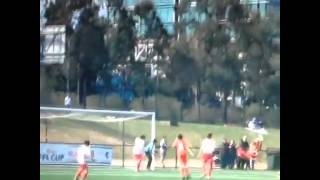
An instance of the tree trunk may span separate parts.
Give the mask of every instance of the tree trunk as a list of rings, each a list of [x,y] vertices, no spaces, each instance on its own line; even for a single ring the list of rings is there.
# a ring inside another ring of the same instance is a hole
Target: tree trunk
[[[79,73],[78,86],[79,101],[79,105],[83,107],[85,110],[86,106],[86,78],[84,73],[82,72]]]
[[[199,108],[201,108],[200,104],[201,92],[201,82],[199,81],[198,80],[197,87],[198,85],[197,90],[197,99],[198,113],[198,120],[201,121],[201,109]]]
[[[235,91],[233,91],[232,102],[232,106],[235,106],[235,102],[236,104],[235,99],[236,95]]]
[[[260,99],[259,104],[259,115],[261,118],[262,112],[262,101]]]
[[[170,126],[178,126],[178,121],[176,115],[173,113],[171,113],[170,120]]]
[[[80,96],[80,86],[81,88],[80,84],[81,86],[80,80],[81,82],[80,78],[81,79],[80,69],[80,65],[78,63],[77,65],[77,94],[78,104],[81,105]]]
[[[242,119],[245,124],[246,122],[246,107],[244,104],[242,107]]]
[[[227,114],[228,108],[228,102],[227,97],[228,99],[228,95],[226,92],[224,95],[224,105],[223,120],[224,124],[228,124],[228,118],[227,116],[228,112]]]
[[[199,101],[198,104],[198,121],[201,122],[201,109]]]
[[[158,118],[159,113],[158,102],[158,97],[159,99],[158,95],[159,83],[158,71],[159,73],[158,64],[157,62],[157,72],[156,83],[155,98],[155,110],[156,118]]]
[[[182,123],[184,119],[183,116],[183,104],[181,102],[180,111],[180,120]]]
[[[142,105],[144,111],[145,109],[145,95],[143,93],[142,98]]]
[[[142,106],[144,111],[145,109],[145,79],[143,79],[143,83],[142,87],[143,85],[142,89],[143,93],[142,91]]]
[[[87,81],[85,77],[84,76],[83,85],[83,108],[86,109],[86,104],[87,90]]]

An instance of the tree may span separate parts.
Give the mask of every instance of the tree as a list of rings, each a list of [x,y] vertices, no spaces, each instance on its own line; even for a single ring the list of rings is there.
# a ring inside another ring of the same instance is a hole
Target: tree
[[[227,5],[222,1],[217,1],[207,0],[205,1],[197,2],[195,10],[198,17],[205,17],[199,19],[198,23],[193,22],[194,18],[188,19],[183,18],[179,23],[180,28],[184,29],[193,28],[197,30],[192,33],[192,38],[189,40],[195,45],[188,49],[188,53],[196,62],[199,73],[197,76],[197,80],[195,84],[197,88],[197,100],[199,101],[202,94],[204,93],[208,98],[207,104],[211,99],[215,99],[217,91],[223,93],[224,111],[224,115],[223,119],[226,124],[227,121],[228,96],[239,91],[241,79],[240,72],[242,63],[237,58],[237,53],[239,49],[236,44],[230,43],[230,39],[229,34],[227,34],[228,27],[221,25],[219,20],[222,18],[222,12],[226,10]],[[238,22],[238,19],[243,19],[243,13],[233,13],[236,10],[241,10],[241,8],[233,8],[236,4],[230,8],[233,14],[231,22]],[[181,3],[179,7],[176,11],[181,13],[179,14],[181,18],[186,13],[190,13],[190,8],[184,4]],[[198,102],[198,108],[199,120],[200,118],[200,105]],[[189,36],[186,31],[184,35]],[[184,2],[188,4],[189,2]]]
[[[90,87],[91,82],[95,82],[97,76],[97,72],[102,71],[103,64],[107,64],[108,59],[106,56],[106,51],[104,43],[104,29],[95,23],[97,10],[96,7],[89,6],[85,7],[80,16],[79,25],[78,29],[74,32],[72,41],[72,45],[70,49],[71,56],[74,58],[77,63],[78,72],[77,70],[78,80],[79,104],[86,108],[86,99],[88,87]]]
[[[144,38],[148,39],[152,39],[154,43],[154,49],[153,53],[147,55],[151,58],[147,60],[158,69],[155,71],[157,72],[155,81],[156,79],[155,90],[155,108],[156,116],[158,116],[158,99],[159,79],[159,75],[160,77],[159,71],[162,65],[162,61],[166,58],[168,54],[164,53],[169,45],[168,39],[170,38],[161,20],[157,15],[152,1],[146,0],[147,1],[142,1],[136,4],[134,10],[135,14],[140,17],[141,20],[143,20],[146,26],[146,30],[144,33]],[[143,78],[146,79],[148,78]]]
[[[244,73],[245,77],[245,80],[248,84],[248,90],[251,94],[249,98],[259,103],[260,107],[260,116],[262,112],[262,106],[264,106],[265,102],[275,101],[277,100],[271,100],[279,96],[277,85],[277,81],[279,82],[280,75],[277,75],[278,68],[272,65],[272,54],[274,54],[272,44],[268,42],[272,35],[274,30],[272,25],[273,23],[266,19],[262,19],[257,15],[252,17],[252,22],[248,25],[241,28],[242,35],[242,41],[245,42],[243,46],[247,55],[246,54],[245,62],[247,69]],[[273,86],[275,88],[274,90],[269,88]]]
[[[46,25],[66,25],[66,58],[65,63],[62,67],[64,69],[63,73],[56,76],[57,78],[64,74],[64,78],[74,79],[67,75],[75,75],[75,73],[70,73],[68,68],[71,64],[75,65],[79,67],[83,67],[84,59],[89,58],[90,55],[86,53],[93,50],[92,49],[97,48],[97,51],[101,51],[101,47],[103,47],[101,44],[101,38],[99,39],[99,35],[92,38],[95,40],[91,40],[91,44],[93,47],[89,50],[81,55],[81,59],[79,59],[80,56],[77,50],[78,47],[73,47],[71,41],[79,42],[80,39],[79,34],[84,35],[84,40],[86,35],[95,35],[100,33],[100,38],[101,36],[101,32],[98,28],[93,25],[94,24],[91,18],[95,17],[95,8],[91,7],[90,8],[91,2],[90,0],[76,0],[72,1],[68,0],[58,0],[54,3],[51,2],[49,6],[46,10],[45,16],[47,19]],[[74,11],[85,8],[80,20],[83,25],[79,31],[74,31],[71,25],[71,18]],[[90,70],[79,69],[79,77],[89,72],[93,72],[94,66],[87,66],[92,69]],[[80,95],[80,102],[83,103],[84,96]],[[82,86],[78,89],[87,89],[87,87]],[[80,80],[81,84],[85,84],[84,80]],[[59,86],[67,84],[64,82],[59,84]],[[97,57],[94,61],[99,61]],[[75,64],[79,64],[81,61],[81,66]],[[61,69],[61,67],[55,67],[56,68]],[[88,49],[84,48],[85,52]],[[84,104],[85,107],[85,101]]]
[[[132,63],[134,60],[134,48],[136,41],[136,37],[134,32],[135,30],[135,23],[132,16],[127,11],[123,6],[117,7],[116,12],[118,12],[119,16],[119,17],[116,21],[117,26],[113,27],[110,28],[108,33],[108,48],[110,53],[111,65],[113,68],[119,64],[123,64]]]
[[[196,62],[190,55],[188,51],[189,49],[189,44],[187,40],[181,38],[171,45],[169,54],[170,58],[170,65],[169,63],[165,70],[168,80],[172,82],[173,87],[172,88],[175,93],[177,100],[181,102],[180,115],[180,120],[183,120],[183,110],[191,107],[194,103],[194,94],[192,90],[192,86],[197,82],[199,74],[200,74],[198,66]]]

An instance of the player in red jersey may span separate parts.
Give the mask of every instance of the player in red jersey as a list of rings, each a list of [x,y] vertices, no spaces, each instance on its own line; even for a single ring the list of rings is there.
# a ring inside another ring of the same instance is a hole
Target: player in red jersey
[[[190,177],[190,173],[191,175],[188,165],[188,153],[192,156],[194,156],[193,152],[190,149],[188,144],[186,140],[184,139],[182,134],[179,134],[177,138],[175,140],[172,145],[172,147],[176,148],[176,151],[177,155],[180,165],[180,173],[182,177],[182,180],[188,180]]]
[[[250,162],[250,169],[253,170],[254,170],[256,158],[257,158],[259,151],[261,151],[262,147],[262,143],[263,139],[262,137],[260,137],[256,138],[251,144],[250,142],[249,154],[250,160],[249,158]]]

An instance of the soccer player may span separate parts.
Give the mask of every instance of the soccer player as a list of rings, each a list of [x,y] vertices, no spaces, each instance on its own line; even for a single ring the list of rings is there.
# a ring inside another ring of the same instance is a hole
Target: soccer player
[[[209,133],[206,138],[202,141],[198,157],[202,154],[202,164],[203,162],[202,170],[203,174],[202,178],[205,177],[208,179],[212,178],[211,177],[212,171],[214,164],[214,156],[215,144],[212,138],[212,133]]]
[[[151,164],[152,163],[155,152],[155,148],[157,141],[155,138],[153,141],[148,144],[145,148],[145,153],[148,159],[147,168],[149,170],[150,170]]]
[[[249,151],[250,159],[249,158],[250,162],[250,169],[253,170],[254,170],[255,166],[255,162],[258,155],[258,152],[261,151],[263,138],[261,137],[256,138],[252,143],[250,143]]]
[[[166,138],[164,135],[163,137],[160,141],[160,146],[159,150],[160,154],[160,158],[163,168],[165,168],[165,164],[164,161],[166,157],[167,151],[167,145]]]
[[[244,167],[246,167],[246,169],[250,167],[250,155],[248,149],[249,151],[249,144],[246,136],[242,136],[244,137],[241,139],[239,147],[237,149],[238,162],[237,163],[237,168],[240,169],[244,170]]]
[[[188,165],[188,158],[187,153],[188,153],[192,156],[194,156],[193,152],[190,149],[188,144],[186,140],[184,139],[182,134],[179,134],[177,138],[175,140],[172,145],[172,147],[176,148],[176,152],[180,163],[180,171],[182,178],[182,180],[188,180],[190,177],[190,173],[191,175]]]
[[[237,156],[237,153],[236,144],[234,140],[230,140],[229,149],[229,160],[228,165],[229,169],[233,169],[234,167]]]
[[[145,141],[145,137],[146,136],[142,135],[141,136],[136,138],[135,141],[133,148],[133,152],[134,158],[136,161],[136,172],[140,172],[141,169],[140,169],[142,161],[144,160],[144,151]]]
[[[82,180],[86,180],[88,175],[88,159],[89,159],[93,160],[94,156],[93,151],[92,152],[90,146],[90,142],[91,141],[87,140],[85,142],[84,140],[84,145],[82,145],[78,148],[77,153],[77,159],[79,166],[79,168],[74,177],[74,180],[78,180],[80,177]]]

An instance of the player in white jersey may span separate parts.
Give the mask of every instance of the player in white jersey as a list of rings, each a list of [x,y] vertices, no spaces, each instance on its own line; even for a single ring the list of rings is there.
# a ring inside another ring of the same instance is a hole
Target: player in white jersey
[[[201,153],[202,155],[202,162],[203,164],[202,169],[203,173],[203,177],[207,177],[205,178],[210,179],[211,177],[212,171],[214,164],[214,156],[215,144],[212,138],[212,134],[210,133],[209,133],[206,138],[202,141],[198,157]]]
[[[84,143],[84,145],[81,145],[77,150],[77,161],[79,165],[79,166],[78,170],[75,175],[74,180],[79,180],[80,177],[81,179],[82,180],[86,180],[88,175],[88,161],[89,159],[93,160],[94,155],[93,152],[90,147],[90,141],[86,140]]]
[[[144,152],[145,140],[145,136],[143,135],[141,136],[136,138],[134,143],[133,150],[133,154],[134,158],[136,161],[136,172],[139,172],[140,170],[141,164],[144,159]]]
[[[166,138],[164,135],[163,137],[160,141],[160,149],[159,147],[160,157],[163,168],[165,168],[165,164],[164,161],[166,157],[167,151],[168,146],[167,145]]]

